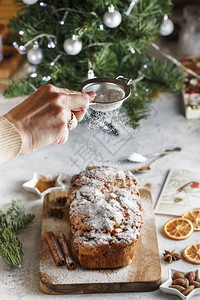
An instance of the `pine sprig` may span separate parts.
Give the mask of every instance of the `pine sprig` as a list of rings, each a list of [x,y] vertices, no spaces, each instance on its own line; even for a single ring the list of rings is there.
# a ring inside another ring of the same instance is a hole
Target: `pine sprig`
[[[32,222],[35,217],[33,214],[32,214],[21,215],[16,217],[11,217],[11,216],[6,214],[5,217],[5,222],[1,225],[5,225],[1,227],[3,228],[2,229],[6,228],[14,232],[19,232],[17,231],[21,230],[25,228]]]
[[[8,265],[16,267],[21,267],[22,261],[23,261],[23,257],[22,244],[14,233],[8,229],[4,229],[0,234],[0,254],[5,261],[6,263],[7,261]]]
[[[24,204],[23,203],[19,197],[18,199],[16,199],[12,200],[11,206],[8,210],[6,214],[11,216],[12,217],[16,217],[21,215],[24,214],[25,210]]]
[[[0,232],[7,228],[8,229],[11,231],[16,232],[27,227],[34,219],[36,217],[32,214],[25,214],[25,209],[21,199],[15,199],[17,200],[13,200],[11,206],[8,210],[6,214],[4,214],[1,210],[0,213]]]
[[[35,215],[31,214],[25,214],[25,208],[23,204],[21,199],[13,200],[11,206],[5,214],[0,209],[0,254],[5,261],[11,266],[20,267],[22,262],[23,256],[22,245],[15,233],[25,228],[30,224],[31,224],[35,217]]]
[[[37,88],[38,86],[38,80],[37,80],[34,78],[28,78],[26,79],[22,79],[15,81],[16,80],[12,80],[8,89],[6,91],[5,89],[4,95],[6,98],[10,98],[15,97],[22,95],[28,95],[34,92],[34,87]]]

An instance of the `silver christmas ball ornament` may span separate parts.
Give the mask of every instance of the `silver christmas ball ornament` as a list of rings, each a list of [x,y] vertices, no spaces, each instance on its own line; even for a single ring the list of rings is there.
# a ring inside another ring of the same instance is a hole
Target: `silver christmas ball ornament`
[[[72,37],[65,40],[63,46],[64,49],[67,54],[72,55],[76,55],[80,53],[82,49],[82,42],[78,40],[78,36],[77,35],[73,35]]]
[[[35,3],[39,0],[22,0],[25,4],[30,5],[36,4]]]
[[[166,13],[161,24],[160,29],[160,33],[162,36],[166,36],[170,35],[173,31],[174,30],[174,26],[173,22],[169,19],[167,14]]]
[[[27,57],[28,61],[34,65],[36,65],[40,64],[43,58],[43,52],[41,48],[39,46],[37,42],[36,42],[31,49],[29,49],[27,53]]]
[[[103,21],[106,26],[110,28],[115,28],[119,26],[121,22],[122,18],[122,17],[119,11],[115,10],[113,5],[112,5],[108,7],[108,12],[106,12],[103,16]]]

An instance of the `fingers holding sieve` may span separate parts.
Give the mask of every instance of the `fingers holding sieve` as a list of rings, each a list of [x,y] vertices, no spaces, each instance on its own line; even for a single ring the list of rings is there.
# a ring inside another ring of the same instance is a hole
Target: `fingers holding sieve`
[[[77,120],[74,113],[72,111],[71,113],[71,118],[68,122],[67,124],[68,126],[69,131],[70,130],[74,129],[77,125]]]

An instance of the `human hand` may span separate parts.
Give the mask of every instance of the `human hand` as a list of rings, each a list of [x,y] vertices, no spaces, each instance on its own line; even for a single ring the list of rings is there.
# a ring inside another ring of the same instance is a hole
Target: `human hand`
[[[27,154],[36,150],[37,149],[48,145],[65,143],[68,139],[69,131],[75,128],[77,124],[83,117],[89,105],[90,101],[92,101],[95,95],[95,92],[83,93],[56,87],[50,84],[48,84],[41,87],[20,104],[3,116],[13,123],[20,133],[22,140],[22,144],[20,154]],[[70,121],[73,115],[73,122]]]

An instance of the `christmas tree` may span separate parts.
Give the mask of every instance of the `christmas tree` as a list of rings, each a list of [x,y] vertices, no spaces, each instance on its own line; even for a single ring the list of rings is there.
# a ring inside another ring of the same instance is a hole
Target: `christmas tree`
[[[146,51],[158,34],[164,16],[171,13],[172,5],[171,0],[100,0],[96,1],[92,0],[81,1],[62,0],[58,1],[52,0],[24,0],[18,1],[22,7],[17,18],[12,19],[8,27],[18,32],[18,37],[13,44],[22,55],[26,54],[28,60],[34,67],[24,80],[14,81],[4,95],[11,97],[31,93],[41,85],[51,83],[58,86],[76,90],[79,84],[85,79],[95,77],[106,77],[115,78],[120,75],[133,79],[132,92],[128,100],[124,102],[122,109],[129,115],[132,126],[136,127],[140,119],[146,117],[149,109],[149,103],[160,89],[172,92],[180,92],[183,84],[183,78],[176,66],[164,61],[158,61],[147,56]]]

